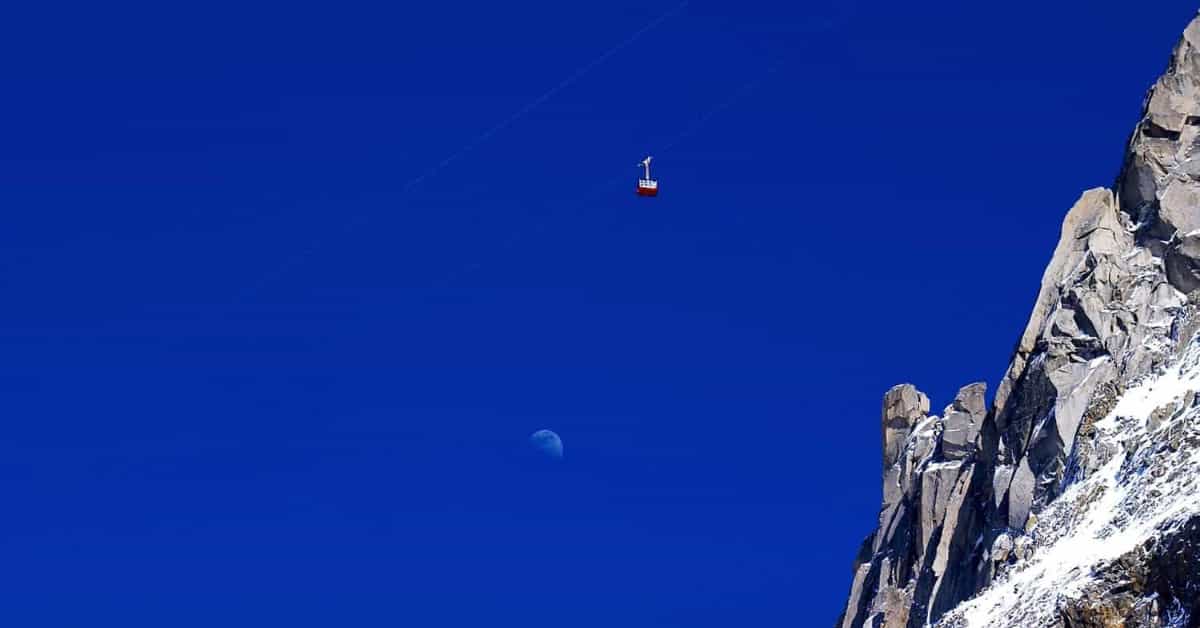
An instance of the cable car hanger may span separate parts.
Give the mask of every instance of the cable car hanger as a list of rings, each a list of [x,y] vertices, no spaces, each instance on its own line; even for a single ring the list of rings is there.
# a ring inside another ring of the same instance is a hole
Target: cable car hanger
[[[645,177],[638,180],[637,193],[640,196],[652,197],[657,196],[658,190],[658,186],[657,181],[651,178],[650,169],[651,156],[648,156],[637,165],[645,168]]]

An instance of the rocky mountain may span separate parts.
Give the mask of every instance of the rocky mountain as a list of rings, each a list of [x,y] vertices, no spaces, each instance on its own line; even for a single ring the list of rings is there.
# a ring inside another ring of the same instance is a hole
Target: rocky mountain
[[[1141,118],[1129,139],[1122,168],[1112,187],[1087,190],[1067,213],[1028,322],[989,407],[984,383],[970,383],[938,414],[930,414],[930,399],[910,384],[898,385],[884,395],[882,417],[882,504],[876,529],[864,542],[855,561],[848,601],[837,625],[844,628],[924,626],[1019,627],[1200,627],[1200,312],[1200,17],[1187,26],[1164,74],[1148,92]]]

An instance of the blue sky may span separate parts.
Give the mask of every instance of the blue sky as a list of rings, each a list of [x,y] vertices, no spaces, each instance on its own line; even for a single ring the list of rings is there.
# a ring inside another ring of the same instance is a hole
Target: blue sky
[[[26,4],[5,19],[0,186],[1,289],[0,490],[4,496],[0,616],[17,626],[828,626],[841,609],[857,544],[872,528],[879,501],[879,402],[889,385],[911,380],[943,407],[963,383],[998,379],[1025,320],[1064,212],[1083,189],[1111,182],[1142,98],[1197,6],[1187,2],[921,2],[614,2],[601,3],[251,4],[60,6]],[[556,465],[533,456],[525,439],[541,427],[561,434],[567,455]],[[635,198],[636,162],[653,153],[661,197]]]

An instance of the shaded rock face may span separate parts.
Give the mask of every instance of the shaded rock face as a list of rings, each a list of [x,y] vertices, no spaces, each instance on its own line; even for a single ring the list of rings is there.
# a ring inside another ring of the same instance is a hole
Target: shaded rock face
[[[876,529],[865,542],[855,563],[849,598],[837,626],[884,626],[967,625],[967,618],[949,611],[991,587],[995,580],[1035,558],[1051,537],[1039,515],[1054,514],[1055,525],[1072,522],[1052,506],[1065,493],[1106,477],[1112,460],[1137,456],[1132,440],[1107,427],[1129,388],[1170,369],[1182,359],[1200,323],[1195,307],[1200,300],[1200,17],[1191,23],[1173,52],[1167,71],[1149,91],[1142,116],[1129,140],[1122,170],[1112,188],[1086,190],[1066,215],[1059,240],[1043,276],[1032,311],[989,408],[983,382],[964,386],[940,415],[930,415],[929,398],[907,383],[885,393],[882,416],[883,502]],[[1149,547],[1111,564],[1093,587],[1070,591],[1077,597],[1053,602],[1053,617],[1016,625],[1095,626],[1200,625],[1197,594],[1177,592],[1181,585],[1200,592],[1200,579],[1178,562],[1197,558],[1189,532],[1174,528]],[[1191,409],[1198,395],[1193,392],[1144,413],[1145,439],[1171,438],[1160,428]],[[1171,562],[1172,576],[1148,573],[1149,566]],[[1165,547],[1183,552],[1168,560]],[[1186,450],[1186,436],[1176,437]]]

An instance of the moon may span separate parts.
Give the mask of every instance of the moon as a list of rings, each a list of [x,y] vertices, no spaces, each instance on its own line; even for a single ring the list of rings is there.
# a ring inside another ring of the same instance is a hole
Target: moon
[[[533,448],[545,456],[554,460],[561,460],[563,457],[563,444],[559,435],[552,431],[547,429],[542,429],[535,432],[529,437],[529,441]]]

